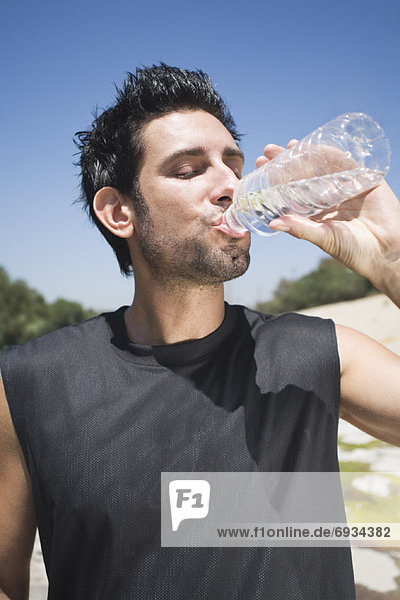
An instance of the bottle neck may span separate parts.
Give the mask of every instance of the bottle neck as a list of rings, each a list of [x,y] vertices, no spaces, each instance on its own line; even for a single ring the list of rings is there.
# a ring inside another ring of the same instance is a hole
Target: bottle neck
[[[239,218],[237,212],[237,206],[234,201],[231,206],[226,210],[223,216],[223,223],[229,233],[231,233],[233,237],[241,236],[249,230],[245,227]]]

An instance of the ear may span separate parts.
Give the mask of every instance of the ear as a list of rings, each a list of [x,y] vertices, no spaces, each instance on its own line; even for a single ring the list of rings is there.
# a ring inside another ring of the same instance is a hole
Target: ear
[[[96,194],[93,201],[93,208],[97,217],[103,225],[115,235],[122,238],[130,238],[134,233],[133,210],[125,196],[116,189],[112,187],[102,187]]]

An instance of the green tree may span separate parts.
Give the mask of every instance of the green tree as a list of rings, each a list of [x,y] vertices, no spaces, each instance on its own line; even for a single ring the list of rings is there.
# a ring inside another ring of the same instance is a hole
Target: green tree
[[[77,323],[94,316],[96,311],[85,309],[78,303],[60,299],[52,304],[48,304],[40,293],[29,287],[23,280],[11,281],[5,269],[0,266],[0,351],[9,345],[19,344],[64,326]]]
[[[376,291],[372,284],[365,278],[355,273],[332,258],[326,258],[321,260],[317,269],[294,281],[281,279],[271,301],[257,303],[256,309],[268,313],[278,313],[297,310],[305,308],[363,297]]]
[[[75,324],[83,321],[88,318],[95,315],[95,311],[84,309],[81,304],[63,299],[57,299],[54,303],[49,305],[48,309],[49,321],[49,325],[53,331],[54,330],[69,325]]]

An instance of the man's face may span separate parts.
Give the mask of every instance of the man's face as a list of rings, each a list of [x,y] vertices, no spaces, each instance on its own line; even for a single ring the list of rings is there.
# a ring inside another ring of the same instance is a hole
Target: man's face
[[[137,219],[137,240],[146,265],[159,279],[170,283],[186,281],[203,285],[215,285],[242,275],[249,265],[250,236],[247,232],[242,238],[232,238],[218,229],[223,213],[231,205],[234,189],[241,175],[243,163],[242,154],[228,130],[213,116],[202,110],[173,112],[153,120],[143,128],[144,155],[139,171],[139,186],[141,195],[148,208],[148,215]]]

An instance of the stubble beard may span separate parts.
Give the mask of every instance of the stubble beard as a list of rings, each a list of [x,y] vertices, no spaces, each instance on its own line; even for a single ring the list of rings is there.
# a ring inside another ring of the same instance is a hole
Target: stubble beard
[[[217,286],[225,282],[239,277],[246,272],[250,263],[249,247],[244,247],[238,239],[228,237],[224,246],[212,245],[206,242],[200,231],[198,235],[180,239],[172,239],[164,234],[156,234],[149,212],[144,209],[139,217],[138,238],[143,257],[157,281],[172,287],[197,286]],[[210,227],[204,224],[204,233]]]

